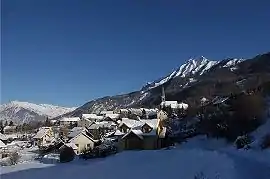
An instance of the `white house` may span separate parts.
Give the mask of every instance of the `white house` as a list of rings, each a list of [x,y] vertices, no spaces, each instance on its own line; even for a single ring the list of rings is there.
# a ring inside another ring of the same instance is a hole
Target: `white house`
[[[80,119],[79,117],[71,117],[67,118],[69,117],[63,117],[65,118],[60,119],[60,125],[62,126],[66,126],[72,124],[78,124],[78,123]]]
[[[41,146],[43,146],[49,144],[54,140],[54,136],[53,132],[52,127],[41,127],[37,133],[33,138],[34,140],[36,145],[40,147]]]
[[[17,126],[5,126],[3,129],[4,134],[11,134],[16,132]]]
[[[104,116],[102,116],[95,114],[82,114],[82,119],[89,119],[91,121],[100,121],[104,119]]]
[[[84,150],[93,149],[95,145],[95,144],[97,141],[92,138],[91,134],[87,133],[89,132],[83,131],[81,132],[71,139],[69,141],[69,145],[72,146],[72,147],[76,154],[81,154]]]

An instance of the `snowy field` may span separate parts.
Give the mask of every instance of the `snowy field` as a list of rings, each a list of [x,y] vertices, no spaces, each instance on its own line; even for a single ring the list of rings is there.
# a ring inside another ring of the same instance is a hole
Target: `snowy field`
[[[63,164],[54,162],[54,156],[48,156],[41,162],[31,160],[35,155],[31,150],[25,149],[23,156],[24,163],[20,163],[14,166],[1,167],[1,179],[88,179],[152,179],[270,179],[270,149],[266,150],[258,149],[261,137],[270,132],[270,119],[267,122],[251,134],[255,139],[250,150],[237,150],[230,143],[230,145],[223,140],[211,139],[201,136],[194,137],[187,142],[167,150],[145,151],[126,151],[103,159],[83,160],[76,159],[72,162]]]
[[[117,154],[113,156],[102,159],[88,160],[86,161],[78,159],[70,163],[58,164],[31,162],[19,164],[15,166],[1,167],[1,179],[58,179],[63,178],[67,179],[72,178],[81,179],[79,178],[106,179],[149,179],[153,178],[158,179],[172,178],[195,179],[195,176],[200,176],[204,179],[270,179],[270,160],[262,160],[258,160],[258,156],[268,156],[270,158],[270,151],[249,153],[252,151],[238,151],[231,149],[225,149],[218,151],[213,151],[205,149],[199,149],[175,148],[170,150],[144,151],[129,151]]]

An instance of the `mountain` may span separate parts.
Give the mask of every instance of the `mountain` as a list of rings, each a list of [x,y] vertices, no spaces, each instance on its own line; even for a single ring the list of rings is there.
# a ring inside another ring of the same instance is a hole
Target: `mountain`
[[[148,83],[141,88],[141,90],[122,95],[110,96],[105,97],[90,101],[77,109],[62,116],[80,116],[84,113],[97,113],[103,110],[111,110],[119,108],[134,107],[156,107],[161,101],[161,86],[164,86],[167,100],[174,100],[183,101],[192,105],[199,104],[201,97],[212,98],[219,96],[226,96],[232,93],[239,93],[248,89],[254,88],[270,81],[270,53],[266,53],[246,60],[233,58],[216,61],[210,60],[204,57],[197,58],[188,60],[178,68],[171,73],[162,78],[150,83]],[[58,119],[61,117],[59,116],[54,119]]]
[[[245,60],[243,59],[229,59],[221,61],[214,61],[206,59],[204,56],[199,57],[201,58],[195,59],[190,59],[176,70],[167,76],[151,83],[147,83],[147,85],[143,87],[144,90],[148,90],[154,88],[163,84],[174,78],[178,77],[182,77],[183,78],[191,76],[202,75],[205,73],[214,66],[221,64],[220,67],[229,68],[232,70],[232,69],[236,68],[237,64]]]
[[[36,121],[40,121],[44,120],[48,117],[49,118],[53,118],[58,116],[72,111],[77,108],[69,108],[57,106],[55,106],[47,104],[36,104],[25,102],[16,101],[12,101],[12,102],[5,104],[1,105],[0,108],[0,120],[11,120],[16,123],[21,123],[28,122],[36,120]]]

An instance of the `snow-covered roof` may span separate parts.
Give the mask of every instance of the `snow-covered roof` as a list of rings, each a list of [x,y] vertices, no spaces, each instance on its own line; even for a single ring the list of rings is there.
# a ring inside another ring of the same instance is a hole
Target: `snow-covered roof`
[[[75,127],[70,130],[73,131],[74,131],[86,129],[83,127]]]
[[[143,136],[156,136],[157,134],[157,130],[156,129],[152,129],[151,132],[146,133],[142,133]]]
[[[79,127],[74,127],[68,135],[69,138],[72,138],[76,136],[80,133],[87,130],[85,129],[87,128]]]
[[[116,136],[121,136],[125,134],[126,133],[121,132],[120,130],[116,130],[114,134]]]
[[[212,100],[212,101],[214,105],[223,103],[229,99],[229,97],[223,97],[225,98],[221,97],[217,97]]]
[[[65,117],[59,120],[62,122],[77,122],[81,119],[78,117],[71,117],[67,118],[69,117]]]
[[[82,114],[82,118],[87,119],[97,120],[101,120],[104,119],[104,116],[100,116],[96,114]]]
[[[6,146],[0,139],[0,148],[2,148],[6,147]]]
[[[126,113],[130,111],[127,109],[120,109],[120,113]]]
[[[141,120],[144,126],[145,122],[147,124],[151,127],[153,128],[157,128],[158,123],[158,119],[141,119],[140,122]]]
[[[36,139],[40,139],[46,135],[49,130],[50,129],[44,128],[40,128],[40,129],[34,137]]]
[[[182,102],[178,104],[178,108],[183,109],[187,110],[186,109],[190,106],[187,104]]]
[[[115,112],[113,111],[101,111],[100,113],[101,115],[112,114]]]
[[[106,115],[105,113],[105,117],[108,117],[112,119],[118,119],[120,116],[120,114],[107,113]]]
[[[65,145],[68,147],[70,147],[74,150],[77,150],[79,148],[73,143],[66,143]]]
[[[202,96],[201,101],[203,103],[204,103],[210,100],[206,99],[208,98],[203,97]]]
[[[77,135],[68,141],[71,143],[73,143],[73,142],[78,136],[82,135],[89,139],[90,140],[95,142],[97,140],[95,140],[89,135],[91,134],[85,131],[80,132],[78,135]]]
[[[141,130],[131,130],[123,136],[122,139],[129,135],[131,133],[135,134],[136,135],[141,139],[143,139],[143,135],[142,137],[143,133]]]
[[[7,140],[9,138],[7,136],[1,133],[0,134],[0,140]]]
[[[100,122],[96,122],[89,126],[89,129],[93,129],[104,128],[109,128],[113,126],[115,126],[117,125],[110,121],[102,121]]]
[[[188,108],[188,104],[182,102],[178,104],[178,102],[176,101],[164,101],[166,102],[161,102],[161,106],[170,107],[173,109],[187,109]]]
[[[16,126],[6,126],[2,129],[5,130],[15,130],[16,128]]]
[[[135,128],[135,127],[143,125],[143,122],[139,120],[135,120],[126,118],[122,118],[122,122],[120,123],[119,127],[123,125],[124,124],[130,128]]]

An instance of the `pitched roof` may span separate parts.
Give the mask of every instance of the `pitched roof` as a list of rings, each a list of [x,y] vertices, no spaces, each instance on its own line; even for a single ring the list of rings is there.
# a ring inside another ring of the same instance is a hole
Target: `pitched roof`
[[[112,119],[118,119],[120,116],[120,114],[117,114],[109,113],[104,116],[107,117],[108,117]]]
[[[143,122],[139,120],[135,120],[126,118],[122,118],[122,120],[119,126],[120,127],[124,124],[128,126],[129,128],[133,128],[143,125]]]
[[[75,127],[70,130],[72,131],[76,131],[84,129],[84,127]]]
[[[114,134],[116,136],[121,136],[125,134],[126,133],[121,132],[120,130],[116,130]]]
[[[164,101],[166,102],[161,102],[161,106],[170,107],[173,109],[182,109],[180,108],[187,109],[188,108],[188,104],[182,102],[178,104],[178,102],[176,101]]]
[[[79,127],[74,127],[68,135],[69,138],[72,138],[76,136],[80,133],[87,130],[85,129],[87,128]]]
[[[7,136],[1,133],[0,134],[0,140],[7,140],[8,139]]]
[[[115,112],[113,111],[101,111],[100,113],[101,115],[112,114]]]
[[[143,135],[142,137],[143,133],[141,130],[129,130],[129,132],[122,137],[122,139],[126,137],[132,133],[139,137],[141,139],[143,139]]]
[[[82,118],[86,119],[99,120],[103,120],[104,118],[104,116],[100,116],[96,114],[82,114]]]
[[[143,125],[146,124],[147,124],[152,128],[157,128],[158,123],[158,119],[142,119],[139,121],[142,121]]]
[[[62,122],[77,122],[81,119],[78,117],[71,117],[67,118],[69,117],[65,117],[59,120]]]
[[[16,126],[6,126],[2,129],[5,130],[15,130],[16,128]]]
[[[44,128],[40,128],[40,129],[37,133],[33,138],[38,139],[40,139],[46,135],[49,130],[50,129]]]
[[[66,143],[65,145],[68,147],[70,147],[74,150],[77,150],[79,148],[73,143]]]
[[[156,129],[152,129],[151,132],[141,134],[144,136],[157,136],[157,130]]]
[[[6,147],[6,143],[5,145],[0,139],[0,148],[2,148]]]
[[[93,137],[89,135],[92,135],[90,133],[86,131],[83,131],[81,132],[77,135],[71,139],[69,141],[71,144],[73,140],[76,140],[74,139],[81,135],[85,136],[85,137],[94,142],[96,141],[92,138]]]

